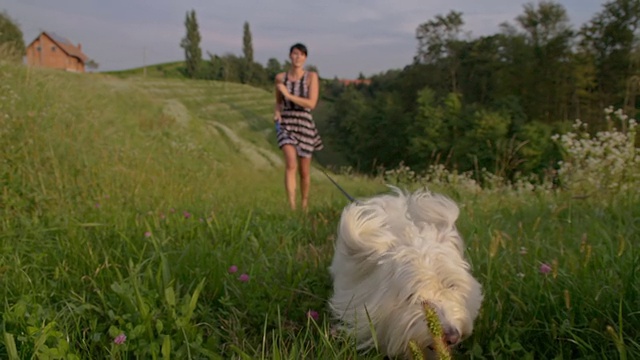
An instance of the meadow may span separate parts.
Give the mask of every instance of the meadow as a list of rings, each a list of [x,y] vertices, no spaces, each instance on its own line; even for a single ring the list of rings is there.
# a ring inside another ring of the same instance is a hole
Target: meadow
[[[327,268],[331,260],[336,227],[346,200],[317,168],[312,174],[312,195],[309,213],[293,213],[287,209],[282,182],[283,166],[270,119],[273,94],[248,86],[221,82],[66,73],[32,69],[0,63],[0,297],[2,301],[1,359],[383,359],[377,352],[357,352],[351,340],[336,332],[325,303],[331,294],[331,281]],[[518,186],[468,187],[448,176],[417,179],[400,170],[375,179],[348,173],[331,175],[354,197],[365,197],[387,191],[386,182],[411,189],[426,185],[455,199],[461,208],[458,230],[464,237],[474,274],[483,286],[485,298],[473,335],[454,350],[455,359],[640,359],[640,251],[640,197],[635,187],[589,193],[587,197],[568,191]]]

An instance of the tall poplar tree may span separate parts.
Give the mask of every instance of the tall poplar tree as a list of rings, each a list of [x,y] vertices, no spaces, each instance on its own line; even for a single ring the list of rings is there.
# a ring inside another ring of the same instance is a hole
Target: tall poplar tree
[[[252,35],[250,29],[249,23],[245,21],[243,29],[243,54],[245,59],[248,63],[252,63],[254,61],[253,52],[252,39]]]
[[[253,54],[252,37],[249,24],[248,22],[245,22],[243,28],[243,67],[241,71],[242,83],[251,83],[254,77],[254,61]]]
[[[200,46],[201,38],[195,12],[196,11],[192,10],[187,12],[185,21],[186,35],[181,41],[180,46],[184,49],[185,53],[186,73],[191,78],[197,77],[202,59],[202,52]]]

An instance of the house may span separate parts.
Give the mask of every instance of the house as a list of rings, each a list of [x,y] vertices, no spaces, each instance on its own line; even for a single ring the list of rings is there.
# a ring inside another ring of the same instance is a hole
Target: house
[[[26,49],[27,61],[27,66],[33,66],[60,69],[73,72],[85,72],[85,63],[90,59],[82,51],[81,43],[76,46],[67,39],[51,32],[42,32],[39,36],[30,43]]]
[[[339,79],[338,81],[345,86],[354,85],[364,85],[368,86],[372,84],[370,79]]]

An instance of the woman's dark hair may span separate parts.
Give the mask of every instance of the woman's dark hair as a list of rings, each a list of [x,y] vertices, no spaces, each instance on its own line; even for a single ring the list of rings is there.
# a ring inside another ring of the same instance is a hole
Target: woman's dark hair
[[[295,43],[297,44],[292,45],[290,49],[290,54],[292,53],[294,49],[296,49],[303,53],[306,57],[308,53],[307,47],[303,44],[299,43]]]

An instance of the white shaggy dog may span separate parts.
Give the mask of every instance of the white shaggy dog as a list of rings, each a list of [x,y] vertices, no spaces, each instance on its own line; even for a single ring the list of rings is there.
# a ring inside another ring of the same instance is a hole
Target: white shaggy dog
[[[460,212],[457,205],[447,197],[424,190],[409,194],[394,188],[394,193],[382,195],[355,202],[345,207],[340,221],[334,257],[330,269],[333,280],[334,293],[330,301],[330,306],[335,317],[340,320],[343,330],[355,337],[359,348],[364,349],[372,348],[376,342],[380,350],[389,357],[408,355],[409,342],[413,340],[425,350],[433,344],[425,321],[423,303],[428,302],[437,312],[441,321],[447,343],[453,345],[470,335],[483,298],[480,285],[470,273],[470,267],[464,256],[464,244],[454,224]]]

